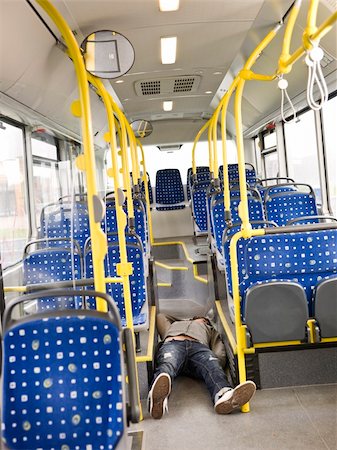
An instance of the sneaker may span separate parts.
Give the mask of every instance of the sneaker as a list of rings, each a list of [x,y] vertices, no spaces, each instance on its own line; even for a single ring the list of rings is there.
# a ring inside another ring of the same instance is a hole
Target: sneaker
[[[168,397],[171,391],[171,377],[166,373],[161,373],[155,380],[149,393],[148,398],[148,403],[149,411],[151,415],[154,419],[161,419],[163,415],[168,409]]]
[[[215,410],[218,414],[229,414],[234,410],[240,408],[250,400],[253,396],[256,390],[256,384],[252,381],[246,381],[235,388],[227,391],[218,399],[214,406]]]

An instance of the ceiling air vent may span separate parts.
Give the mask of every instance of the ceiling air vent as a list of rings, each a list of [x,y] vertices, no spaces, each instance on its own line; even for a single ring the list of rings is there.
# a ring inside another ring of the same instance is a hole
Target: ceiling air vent
[[[188,77],[190,78],[175,79],[174,81],[174,85],[173,92],[190,92],[193,88],[193,86],[195,79],[194,77]]]
[[[160,96],[158,95],[166,96],[169,94],[176,94],[176,95],[188,93],[192,93],[196,92],[200,83],[201,76],[197,75],[193,76],[189,76],[169,77],[161,78],[160,80],[156,79],[145,80],[135,81],[135,91],[138,96]]]
[[[161,93],[161,82],[157,80],[155,81],[144,81],[140,82],[141,94],[141,95],[145,96],[150,95],[157,95]]]

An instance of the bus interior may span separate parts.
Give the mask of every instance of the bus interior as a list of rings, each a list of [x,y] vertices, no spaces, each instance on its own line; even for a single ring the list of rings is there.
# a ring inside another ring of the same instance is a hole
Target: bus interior
[[[1,447],[5,450],[120,450],[307,449],[337,449],[337,72],[337,0],[0,0],[0,217]],[[182,319],[206,316],[221,336],[227,355],[226,375],[233,387],[251,379],[258,388],[253,400],[229,416],[216,415],[204,383],[192,377],[177,377],[169,401],[169,412],[159,421],[150,417],[147,401],[160,337],[155,325],[158,312]]]

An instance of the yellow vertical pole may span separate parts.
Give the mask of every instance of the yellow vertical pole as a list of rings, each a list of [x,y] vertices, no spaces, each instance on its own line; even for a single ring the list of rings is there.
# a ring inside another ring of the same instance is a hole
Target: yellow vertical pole
[[[236,90],[235,101],[234,103],[235,119],[236,137],[238,160],[239,181],[240,189],[240,198],[239,213],[242,223],[242,229],[245,237],[250,237],[251,226],[249,222],[249,217],[247,195],[244,150],[243,140],[242,119],[241,102],[242,104],[242,96],[245,83],[245,79],[241,76],[245,71],[249,71],[259,55],[264,49],[274,38],[281,27],[279,24],[270,31],[252,53],[245,64],[243,69],[239,74],[239,81]]]
[[[78,158],[77,164],[80,169],[85,171],[87,183],[89,221],[90,227],[95,287],[96,291],[105,292],[104,258],[107,251],[107,247],[106,236],[99,225],[104,215],[104,206],[97,194],[96,181],[96,168],[94,152],[90,104],[89,90],[86,72],[83,59],[76,40],[67,23],[55,7],[47,0],[37,0],[37,2],[51,18],[61,33],[68,48],[69,54],[74,64],[78,84],[79,94],[79,103],[73,104],[73,111],[76,115],[81,117],[81,123],[84,154]],[[106,303],[103,299],[97,298],[97,309],[104,312],[107,308]]]
[[[199,131],[197,134],[193,144],[192,151],[192,174],[196,175],[196,160],[195,156],[196,146],[201,136],[204,132],[209,126],[210,124],[210,120],[208,120]]]
[[[115,201],[117,224],[118,240],[119,244],[120,262],[117,266],[117,275],[121,277],[123,281],[123,285],[124,301],[126,317],[126,325],[133,331],[134,327],[133,322],[132,305],[130,285],[130,280],[129,278],[133,271],[132,263],[129,263],[127,259],[126,240],[125,236],[126,216],[123,210],[123,205],[118,196],[119,189],[119,178],[117,154],[117,149],[116,134],[113,111],[109,96],[101,80],[90,75],[87,76],[89,80],[97,89],[99,94],[103,100],[107,115],[109,131],[105,137],[110,146],[112,162],[112,169],[108,176],[113,176],[115,191]],[[137,385],[138,403],[140,407],[140,400],[138,376],[137,374]],[[135,351],[135,341],[133,343],[134,359],[136,358]],[[134,333],[132,333],[133,338],[134,340]]]
[[[209,161],[209,167],[212,179],[214,176],[214,170],[213,151],[213,145],[212,134],[212,130],[211,123],[212,125],[212,120],[211,118],[209,122],[208,133],[208,143]]]
[[[149,230],[150,244],[153,245],[154,243],[152,220],[151,208],[149,194],[148,185],[145,156],[145,153],[141,143],[138,139],[137,143],[142,155],[142,159],[141,163],[143,167],[143,179],[145,191],[145,195],[147,211],[148,224]]]

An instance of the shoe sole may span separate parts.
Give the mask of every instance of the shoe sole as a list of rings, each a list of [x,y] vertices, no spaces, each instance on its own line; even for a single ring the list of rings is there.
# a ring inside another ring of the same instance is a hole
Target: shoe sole
[[[256,390],[255,384],[248,382],[234,389],[233,396],[227,401],[221,403],[216,406],[215,409],[218,414],[228,414],[236,409],[241,407],[245,404],[251,399],[254,394]]]
[[[160,377],[153,387],[152,396],[152,403],[151,416],[155,419],[161,419],[163,415],[164,411],[164,402],[170,392],[170,382],[169,378],[165,376],[166,377]]]

